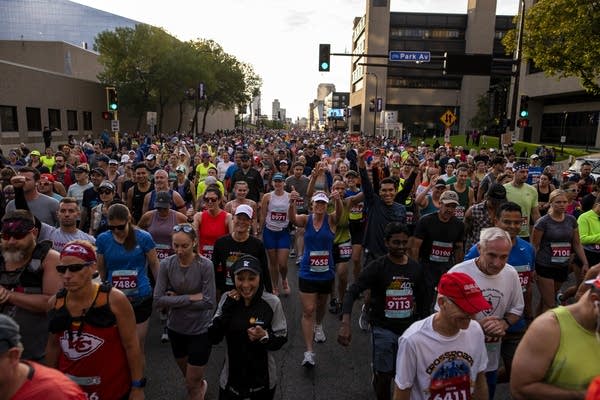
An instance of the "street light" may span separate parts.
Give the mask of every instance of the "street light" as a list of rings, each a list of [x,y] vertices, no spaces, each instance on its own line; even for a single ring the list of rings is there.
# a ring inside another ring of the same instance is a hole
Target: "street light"
[[[375,105],[374,109],[373,128],[373,136],[377,135],[376,134],[376,122],[377,116],[378,96],[378,77],[375,73],[371,72],[367,72],[366,75],[371,75],[375,77]]]

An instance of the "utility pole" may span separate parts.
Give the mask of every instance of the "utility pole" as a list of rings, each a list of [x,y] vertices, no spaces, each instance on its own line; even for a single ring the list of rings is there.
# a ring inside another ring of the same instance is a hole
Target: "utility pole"
[[[517,112],[517,102],[519,93],[520,75],[522,56],[522,45],[524,32],[525,10],[525,0],[520,0],[520,9],[519,14],[520,14],[518,35],[517,40],[517,48],[514,55],[515,66],[513,90],[511,103],[510,120],[511,123],[509,127],[509,131],[516,131],[517,127],[517,120],[516,116]]]

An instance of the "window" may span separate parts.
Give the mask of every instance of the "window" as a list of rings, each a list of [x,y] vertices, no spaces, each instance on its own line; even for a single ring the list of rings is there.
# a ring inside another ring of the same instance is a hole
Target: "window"
[[[70,131],[76,131],[78,130],[77,111],[73,110],[67,110],[67,129]]]
[[[28,131],[42,131],[41,120],[41,113],[39,108],[26,107],[27,127]]]
[[[88,111],[83,111],[83,129],[87,131],[91,131],[92,129],[92,113]]]
[[[17,109],[16,106],[0,106],[0,127],[1,131],[6,132],[11,132],[18,131]]]
[[[61,129],[61,123],[60,110],[56,109],[48,109],[48,113],[49,127],[51,129]]]

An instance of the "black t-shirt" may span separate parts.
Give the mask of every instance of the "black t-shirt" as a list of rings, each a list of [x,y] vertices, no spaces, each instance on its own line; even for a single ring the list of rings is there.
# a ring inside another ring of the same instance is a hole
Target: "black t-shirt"
[[[82,208],[86,209],[88,213],[88,217],[86,221],[86,226],[81,227],[79,228],[85,232],[88,232],[91,214],[91,209],[97,205],[101,203],[100,197],[97,188],[93,187],[90,187],[83,192],[82,204]]]
[[[230,185],[231,189],[235,187],[235,183],[239,181],[244,181],[248,183],[248,190],[247,198],[252,200],[258,203],[260,202],[260,193],[263,192],[263,178],[257,170],[253,168],[249,168],[248,172],[244,172],[243,169],[239,169],[233,174],[232,179]]]
[[[388,256],[384,255],[368,264],[361,272],[356,283],[352,284],[344,296],[342,311],[350,314],[354,302],[364,290],[370,289],[370,320],[372,324],[389,330],[397,334],[401,334],[415,321],[427,317],[426,290],[423,268],[416,261],[409,259],[406,264],[396,264],[391,261]]]
[[[439,211],[420,218],[415,229],[414,237],[423,240],[420,247],[419,258],[422,263],[437,265],[449,265],[455,262],[461,262],[464,260],[453,260],[454,256],[454,244],[458,242],[463,242],[464,238],[464,223],[453,216],[448,222],[442,222],[439,218]]]
[[[268,266],[268,261],[265,248],[261,240],[251,236],[244,242],[235,241],[230,234],[220,238],[215,242],[212,256],[212,260],[215,271],[215,276],[216,288],[222,292],[230,290],[234,288],[233,277],[230,272],[231,265],[242,255],[247,254],[254,256],[260,261],[262,270],[261,281],[266,291],[272,293],[272,284]]]

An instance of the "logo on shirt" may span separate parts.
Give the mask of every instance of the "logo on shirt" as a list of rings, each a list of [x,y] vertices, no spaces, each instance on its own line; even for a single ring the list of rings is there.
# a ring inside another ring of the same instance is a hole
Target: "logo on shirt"
[[[78,360],[90,355],[100,348],[104,343],[104,339],[98,337],[94,335],[87,333],[78,334],[76,331],[72,332],[72,340],[69,340],[69,335],[66,330],[59,339],[61,348],[66,357],[71,360]]]

